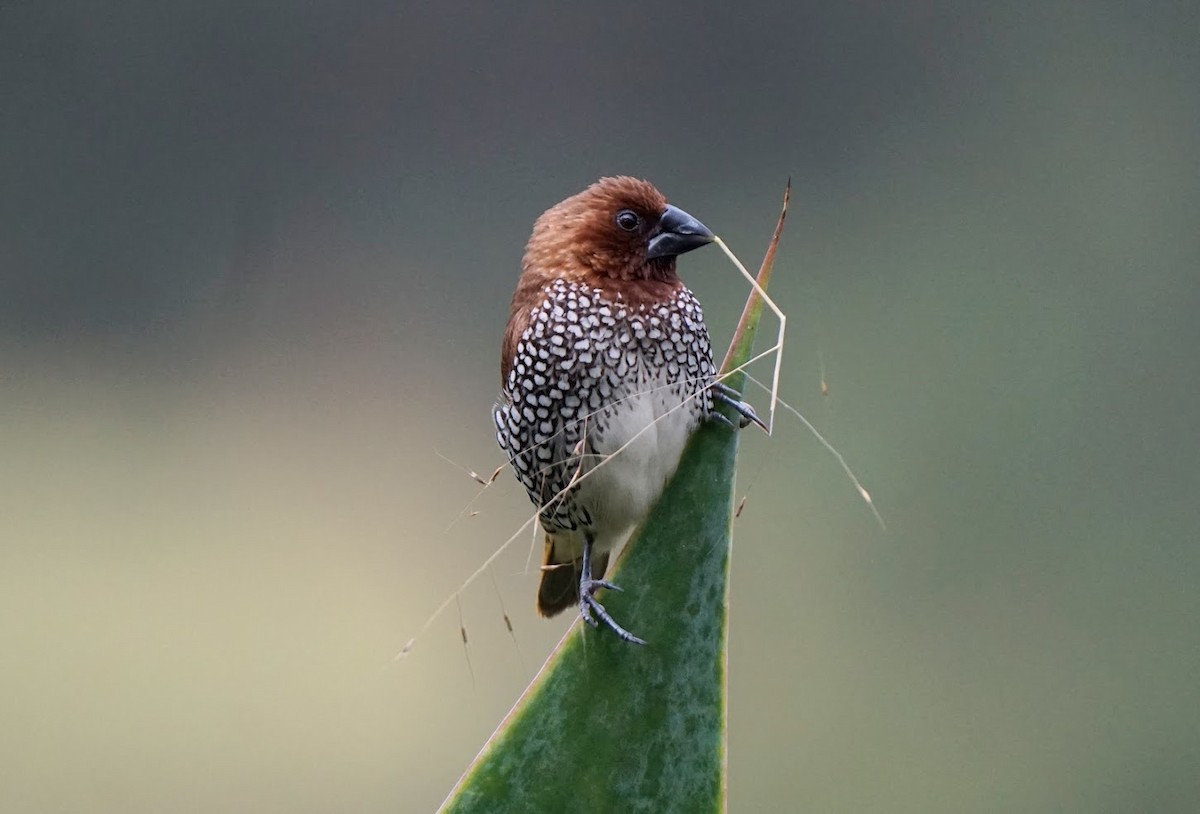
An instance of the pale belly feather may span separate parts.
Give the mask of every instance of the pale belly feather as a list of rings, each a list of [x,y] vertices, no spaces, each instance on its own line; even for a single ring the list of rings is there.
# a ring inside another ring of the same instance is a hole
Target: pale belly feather
[[[656,379],[643,383],[638,393],[622,400],[621,408],[607,419],[602,442],[593,446],[598,465],[586,472],[573,499],[580,505],[586,506],[594,520],[592,531],[597,552],[607,551],[619,546],[659,499],[666,483],[675,471],[690,434],[698,422],[699,401],[694,399],[680,406],[684,397],[677,387],[664,386],[667,382]],[[582,539],[570,533],[570,548],[582,552]]]

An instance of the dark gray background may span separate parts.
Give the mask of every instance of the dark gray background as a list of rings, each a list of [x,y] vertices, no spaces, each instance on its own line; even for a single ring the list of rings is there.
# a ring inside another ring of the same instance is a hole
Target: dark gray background
[[[858,469],[889,524],[883,534],[836,465],[794,419],[744,445],[733,577],[729,760],[732,811],[1192,811],[1200,792],[1200,512],[1197,507],[1200,304],[1200,17],[1192,4],[1057,3],[591,4],[585,10],[497,4],[251,3],[0,4],[0,495],[0,648],[0,806],[6,811],[425,811],[435,807],[565,627],[535,619],[526,533],[460,599],[471,642],[469,670],[453,603],[399,665],[391,657],[444,599],[525,520],[526,501],[507,474],[485,493],[450,462],[487,474],[501,462],[489,429],[500,335],[529,225],[542,210],[605,173],[644,175],[756,265],[790,174],[796,196],[773,291],[791,317],[782,396],[809,415]],[[682,262],[723,349],[746,288],[715,249]],[[819,358],[831,389],[820,398]]]

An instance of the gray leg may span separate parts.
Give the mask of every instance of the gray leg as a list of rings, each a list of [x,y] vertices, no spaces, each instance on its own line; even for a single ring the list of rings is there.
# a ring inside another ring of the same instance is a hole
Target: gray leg
[[[714,382],[710,387],[715,401],[730,406],[740,414],[739,428],[744,428],[753,423],[761,427],[764,431],[768,431],[767,426],[757,415],[751,406],[740,399],[741,393],[720,382]],[[732,427],[732,422],[723,414],[713,411],[709,417]]]
[[[590,626],[597,627],[598,623],[592,613],[620,638],[631,643],[645,645],[645,641],[635,636],[619,625],[593,595],[596,590],[603,588],[620,591],[619,587],[609,581],[592,579],[591,568],[591,558],[593,541],[591,534],[585,534],[582,556],[582,566],[579,589],[580,603],[580,615]]]

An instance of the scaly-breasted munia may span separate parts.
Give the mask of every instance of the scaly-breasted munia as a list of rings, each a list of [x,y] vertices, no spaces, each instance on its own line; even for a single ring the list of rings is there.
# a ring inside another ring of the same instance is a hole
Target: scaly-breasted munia
[[[551,617],[577,602],[583,618],[594,626],[593,612],[624,640],[643,643],[615,622],[593,595],[598,588],[616,588],[603,580],[610,555],[654,505],[677,466],[689,434],[707,417],[730,423],[713,409],[714,398],[731,403],[752,421],[754,413],[713,380],[715,370],[701,305],[676,274],[676,256],[710,243],[715,236],[695,218],[671,205],[651,183],[628,177],[605,178],[546,211],[537,220],[526,248],[501,351],[502,395],[493,412],[498,441],[538,510],[545,535],[544,566],[537,598],[538,612]]]

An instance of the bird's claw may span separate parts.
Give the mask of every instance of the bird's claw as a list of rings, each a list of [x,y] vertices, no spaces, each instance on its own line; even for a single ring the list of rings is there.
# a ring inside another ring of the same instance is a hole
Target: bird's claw
[[[717,380],[712,382],[710,387],[715,393],[739,400],[742,394],[737,390],[721,381]]]
[[[594,596],[594,591],[604,588],[617,591],[622,589],[607,580],[597,580],[587,579],[580,582],[580,616],[588,624],[594,628],[598,628],[600,620],[621,639],[630,643],[644,645],[645,641],[631,633],[618,624],[604,607]]]
[[[725,424],[734,429],[743,429],[753,423],[769,434],[769,428],[757,415],[752,406],[740,399],[741,393],[719,381],[711,383],[710,387],[715,401],[733,408],[739,414],[740,418],[737,425],[723,414],[714,410],[708,415],[711,419]]]
[[[622,590],[613,583],[606,580],[592,578],[592,554],[593,540],[590,535],[585,535],[581,561],[582,565],[579,586],[579,598],[580,616],[588,624],[594,628],[598,627],[597,618],[601,621],[621,639],[629,643],[645,645],[645,641],[635,636],[618,624],[604,607],[594,596],[595,591],[604,588],[617,591]]]

